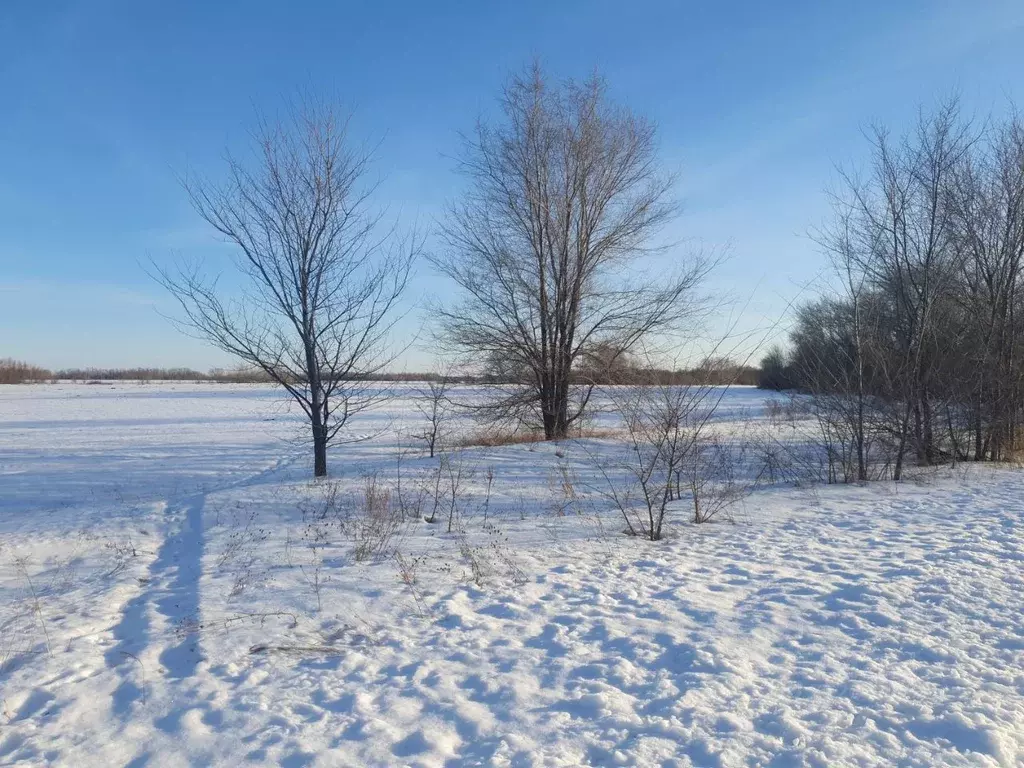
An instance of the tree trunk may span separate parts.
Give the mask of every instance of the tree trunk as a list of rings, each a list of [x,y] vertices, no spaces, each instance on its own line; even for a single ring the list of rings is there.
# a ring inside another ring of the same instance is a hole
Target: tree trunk
[[[327,475],[327,439],[326,428],[322,425],[318,424],[314,424],[312,428],[313,434],[314,458],[314,477],[323,477]]]
[[[981,461],[984,459],[983,448],[983,432],[982,419],[981,396],[979,395],[978,403],[975,413],[974,436],[975,441],[974,456],[974,461]]]
[[[556,429],[556,419],[555,414],[550,411],[548,407],[545,407],[543,414],[543,427],[545,440],[557,440]]]
[[[900,437],[897,449],[893,480],[897,482],[902,479],[903,466],[910,425],[911,412],[909,405],[905,410],[900,427]]]
[[[919,465],[923,465],[927,463],[925,450],[925,446],[923,432],[923,421],[922,417],[921,404],[918,398],[919,393],[915,392],[912,411],[913,415],[913,440],[916,457]]]
[[[312,395],[311,424],[314,452],[314,477],[323,477],[327,475],[327,454],[328,428],[324,421],[321,400],[319,394],[319,381],[312,386]]]
[[[568,377],[564,373],[560,380],[556,380],[547,386],[546,390],[547,394],[542,401],[543,423],[545,440],[560,440],[568,438],[568,409],[569,389],[566,383]]]
[[[855,430],[857,461],[857,477],[858,481],[863,482],[867,480],[867,472],[865,452],[864,411],[864,403],[863,386],[859,384],[860,391],[858,395],[857,421]]]
[[[932,409],[927,388],[921,392],[922,416],[922,423],[923,451],[926,465],[931,465],[935,463],[937,454],[934,438]]]
[[[556,404],[555,421],[555,428],[556,440],[566,439],[568,436],[568,391],[561,393],[559,400],[561,401]]]

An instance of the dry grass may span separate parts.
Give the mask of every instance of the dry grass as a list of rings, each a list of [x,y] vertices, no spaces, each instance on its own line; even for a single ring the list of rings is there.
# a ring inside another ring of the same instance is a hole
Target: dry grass
[[[460,447],[493,447],[544,442],[544,436],[542,432],[530,431],[510,431],[491,429],[485,429],[466,434],[455,440],[455,446]]]
[[[543,431],[517,430],[484,429],[466,434],[457,439],[454,443],[457,447],[496,447],[512,445],[531,444],[545,442]],[[579,439],[588,438],[593,439],[621,437],[622,431],[614,429],[581,429],[573,431],[568,439]]]

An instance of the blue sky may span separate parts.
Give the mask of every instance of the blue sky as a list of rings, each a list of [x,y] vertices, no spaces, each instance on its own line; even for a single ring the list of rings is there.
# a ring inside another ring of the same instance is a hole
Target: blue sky
[[[807,233],[827,215],[823,197],[838,163],[855,165],[864,158],[863,127],[877,120],[899,129],[912,120],[917,109],[958,90],[968,113],[1002,112],[1011,99],[1024,106],[1024,2],[1003,2],[693,2],[201,2],[9,1],[0,9],[0,353],[48,366],[186,365],[202,369],[227,362],[220,353],[177,332],[165,317],[174,306],[146,274],[144,264],[184,256],[222,261],[225,251],[189,207],[176,179],[187,169],[217,176],[225,148],[243,152],[256,110],[272,114],[300,89],[333,97],[355,110],[355,134],[381,143],[375,168],[383,178],[377,201],[402,221],[428,227],[463,183],[451,170],[460,132],[494,111],[496,94],[506,75],[538,56],[553,77],[579,77],[597,68],[608,80],[614,97],[658,122],[665,167],[679,172],[683,214],[669,234],[694,246],[730,253],[708,286],[716,296],[730,297],[744,328],[771,323],[825,264]],[[422,265],[400,331],[411,338],[424,318],[415,307],[426,294],[444,295],[448,286]],[[429,350],[414,345],[401,364],[416,369],[428,364]]]

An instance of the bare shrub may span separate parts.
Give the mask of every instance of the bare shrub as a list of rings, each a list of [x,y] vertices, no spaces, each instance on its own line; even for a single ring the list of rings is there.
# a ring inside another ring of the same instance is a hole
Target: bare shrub
[[[684,461],[685,481],[691,495],[694,524],[708,523],[719,514],[725,512],[751,492],[753,486],[742,479],[739,473],[743,471],[748,443],[744,440],[728,441],[716,434],[707,434],[698,436]]]
[[[528,581],[526,574],[513,553],[509,538],[498,526],[491,522],[483,523],[482,530],[488,539],[483,543],[477,544],[473,543],[468,532],[462,526],[456,530],[456,540],[462,560],[469,567],[469,580],[478,586],[482,587],[496,577],[503,576],[514,584],[521,585]]]
[[[405,555],[400,552],[396,552],[394,558],[398,568],[400,581],[407,586],[412,587],[418,583],[419,568],[426,558],[426,555],[412,556]]]
[[[447,515],[448,519],[447,532],[451,533],[463,509],[462,498],[464,491],[464,484],[472,473],[468,469],[463,461],[461,453],[456,455],[447,454],[442,458],[441,465],[447,482],[445,486],[446,490]]]
[[[402,528],[403,516],[401,512],[393,507],[391,501],[391,491],[379,482],[377,473],[372,473],[366,477],[356,516],[346,518],[343,528],[353,543],[353,557],[358,562],[369,560],[380,561],[394,552],[394,541]]]
[[[230,527],[225,544],[216,561],[217,570],[230,571],[233,575],[233,582],[230,592],[232,598],[241,595],[254,581],[258,581],[259,548],[268,539],[270,530],[258,524],[258,511],[255,507],[246,509],[238,504],[232,509]]]
[[[413,434],[414,438],[421,441],[426,445],[430,458],[434,458],[435,454],[447,436],[447,429],[451,414],[451,403],[449,398],[450,378],[447,373],[426,382],[425,386],[418,389],[414,398],[414,404],[425,420],[423,428]]]
[[[429,504],[430,514],[423,517],[424,521],[431,524],[436,523],[443,504],[444,473],[444,463],[449,460],[447,456],[442,456],[438,464],[434,467],[425,484],[421,486]]]
[[[503,569],[505,577],[516,585],[525,584],[528,580],[525,572],[514,555],[512,547],[508,537],[501,529],[492,523],[484,523],[483,527],[489,538],[488,547],[492,557]]]
[[[753,483],[758,484],[767,484],[771,485],[781,482],[794,481],[796,478],[792,447],[788,442],[783,442],[777,437],[769,423],[768,427],[752,431],[748,438],[748,446],[756,464]]]
[[[470,580],[478,586],[482,587],[493,571],[491,563],[481,548],[472,545],[465,531],[461,529],[457,534],[456,539],[462,559],[467,563],[470,569]]]
[[[406,449],[400,448],[397,455],[394,493],[393,497],[394,509],[401,517],[402,521],[417,520],[423,520],[423,511],[427,496],[427,490],[424,484],[406,476],[405,463],[408,453]]]
[[[394,557],[395,562],[398,568],[399,579],[409,590],[415,602],[420,616],[425,616],[427,612],[426,607],[417,587],[419,579],[419,570],[423,562],[427,559],[427,555],[423,554],[416,556],[407,556],[396,550]]]
[[[437,463],[426,476],[421,475],[415,491],[406,493],[406,497],[415,499],[415,507],[424,511],[423,521],[434,524],[444,517],[447,521],[447,533],[453,532],[464,508],[465,485],[475,472],[465,463],[462,451],[444,451],[440,455]]]
[[[299,506],[302,518],[302,541],[304,560],[299,566],[300,572],[312,590],[317,603],[317,612],[322,610],[322,588],[330,580],[330,574],[324,572],[324,552],[332,545],[334,532],[340,527],[339,508],[339,490],[336,482],[326,482],[319,485],[319,492],[313,499],[301,502]]]
[[[112,538],[104,545],[106,550],[110,553],[112,562],[108,575],[115,575],[126,569],[130,561],[137,557],[138,552],[130,532],[127,532],[123,538],[117,539]]]
[[[552,511],[555,516],[566,516],[578,512],[580,508],[580,499],[577,489],[578,481],[569,464],[563,461],[559,461],[555,471],[549,479],[549,483],[554,493],[554,499]]]
[[[626,450],[610,462],[598,458],[597,465],[605,480],[603,495],[611,501],[622,515],[627,527],[626,532],[656,541],[662,538],[669,503],[679,498],[688,460],[726,390],[716,390],[708,385],[679,386],[667,385],[640,385],[614,390],[612,398],[625,426]]]

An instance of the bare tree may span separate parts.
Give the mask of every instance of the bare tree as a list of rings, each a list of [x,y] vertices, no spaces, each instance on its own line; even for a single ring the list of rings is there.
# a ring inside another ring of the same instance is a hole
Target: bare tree
[[[45,380],[51,378],[51,372],[43,368],[8,358],[0,359],[0,384],[19,384],[28,382]]]
[[[881,127],[871,133],[873,163],[865,178],[843,172],[841,193],[832,196],[834,220],[819,237],[841,279],[841,299],[808,308],[809,316],[800,320],[795,341],[805,383],[822,401],[828,429],[838,428],[844,474],[863,481],[869,474],[867,414],[874,394],[887,404],[877,415],[888,414],[889,423],[883,428],[895,439],[893,478],[900,479],[906,450],[912,448],[920,464],[934,462],[942,455],[935,435],[938,412],[936,394],[951,344],[940,332],[940,322],[950,294],[955,291],[959,257],[952,238],[950,192],[956,173],[973,145],[970,126],[960,119],[957,101],[953,98],[929,115],[921,113],[915,131],[896,141]],[[832,315],[831,338],[826,338],[816,317],[823,310]]]
[[[450,368],[445,368],[438,376],[427,381],[424,386],[417,389],[414,399],[415,406],[426,421],[420,430],[412,435],[416,439],[424,442],[428,450],[430,458],[434,458],[436,452],[444,440],[451,411],[449,392],[452,380]]]
[[[950,200],[953,240],[960,255],[960,288],[957,292],[961,325],[965,327],[962,364],[957,371],[946,371],[946,378],[963,382],[962,402],[970,400],[974,459],[989,457],[996,461],[1010,456],[1015,449],[1022,391],[1020,364],[1021,333],[1019,316],[1024,262],[1024,122],[1015,110],[1003,124],[991,128],[983,150],[970,154],[959,167]]]
[[[194,266],[175,271],[159,270],[160,279],[181,305],[190,331],[265,373],[289,392],[310,421],[316,477],[327,475],[327,447],[352,416],[372,404],[377,396],[365,383],[368,375],[379,372],[388,361],[386,343],[418,244],[416,238],[400,236],[394,228],[381,228],[381,215],[370,210],[371,184],[366,184],[369,154],[350,145],[347,119],[341,119],[330,106],[308,103],[283,124],[272,125],[260,120],[254,162],[249,165],[229,156],[227,178],[224,184],[187,180],[184,185],[197,212],[238,250],[236,265],[245,283],[237,296],[228,298]]]
[[[638,258],[655,250],[652,237],[676,212],[668,197],[673,180],[657,168],[654,124],[608,101],[605,83],[598,77],[551,87],[537,64],[505,85],[501,102],[503,121],[494,126],[481,122],[467,142],[459,168],[471,182],[463,201],[450,209],[442,231],[447,248],[431,257],[432,263],[461,289],[462,302],[437,308],[441,343],[476,360],[497,361],[505,372],[512,372],[484,414],[542,430],[547,439],[561,439],[585,412],[594,383],[575,369],[588,352],[599,348],[607,365],[648,337],[671,328],[692,308],[688,300],[710,265],[696,257],[676,273],[645,278],[630,271]]]

